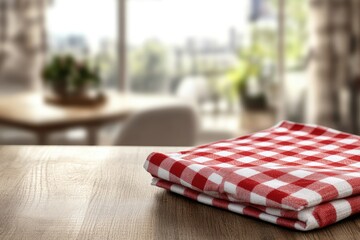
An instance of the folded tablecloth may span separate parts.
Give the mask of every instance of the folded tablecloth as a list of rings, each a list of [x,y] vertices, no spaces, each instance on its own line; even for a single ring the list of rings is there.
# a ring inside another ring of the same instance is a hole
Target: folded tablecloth
[[[154,177],[153,184],[205,204],[226,209],[241,214],[250,216],[279,225],[304,231],[323,227],[360,212],[360,137],[320,126],[283,121],[272,128],[238,138],[220,141],[176,153],[151,153],[145,163],[144,168]]]

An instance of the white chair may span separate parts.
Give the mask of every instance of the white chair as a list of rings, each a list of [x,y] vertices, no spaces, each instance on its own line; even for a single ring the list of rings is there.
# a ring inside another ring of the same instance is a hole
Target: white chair
[[[157,146],[191,146],[195,144],[198,132],[198,122],[195,110],[189,105],[172,105],[168,106],[165,106],[142,110],[136,113],[125,122],[115,143],[117,145]]]

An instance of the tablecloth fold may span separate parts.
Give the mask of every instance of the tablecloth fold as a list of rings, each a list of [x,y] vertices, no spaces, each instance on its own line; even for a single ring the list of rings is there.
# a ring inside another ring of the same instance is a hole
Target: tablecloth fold
[[[226,209],[241,214],[250,216],[279,225],[304,231],[323,227],[360,212],[360,137],[329,128],[313,125],[284,121],[269,129],[237,138],[220,141],[196,147],[188,150],[175,153],[153,153],[149,155],[144,165],[145,169],[154,177],[153,185],[166,189],[205,204]]]

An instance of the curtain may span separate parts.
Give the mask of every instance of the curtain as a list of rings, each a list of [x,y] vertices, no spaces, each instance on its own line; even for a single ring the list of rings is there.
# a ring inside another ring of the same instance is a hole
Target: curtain
[[[23,88],[35,88],[39,86],[40,81],[39,77],[46,48],[44,20],[45,12],[45,5],[47,0],[0,0],[0,82],[1,86],[19,86]]]
[[[325,125],[347,131],[358,132],[357,123],[358,108],[357,103],[357,84],[360,74],[360,63],[359,59],[360,55],[360,0],[309,0],[310,12],[309,16],[310,22],[310,53],[308,95],[308,122]]]

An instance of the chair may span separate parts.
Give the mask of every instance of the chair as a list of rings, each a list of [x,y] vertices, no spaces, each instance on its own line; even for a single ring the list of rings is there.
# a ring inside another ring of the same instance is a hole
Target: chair
[[[129,120],[125,122],[118,138],[117,137],[116,145],[127,145],[150,146],[190,146],[195,145],[198,131],[198,121],[194,108],[188,105],[172,105],[168,106],[161,106],[150,109],[141,110],[134,114]]]

